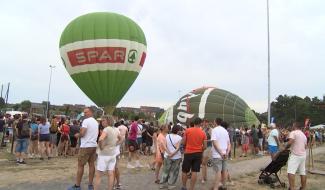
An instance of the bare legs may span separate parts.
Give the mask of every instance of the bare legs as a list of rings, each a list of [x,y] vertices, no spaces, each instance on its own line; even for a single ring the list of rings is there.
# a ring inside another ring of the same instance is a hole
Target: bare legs
[[[207,156],[208,157],[203,157],[202,162],[202,182],[203,184],[206,180],[207,182],[207,165],[209,157]]]
[[[197,172],[193,172],[192,170],[191,175],[190,186],[189,190],[194,190],[195,184],[196,184],[197,176]],[[187,181],[188,178],[187,173],[183,172],[182,173],[182,183],[183,187],[186,187]]]
[[[161,162],[156,162],[155,173],[156,180],[158,183],[159,179],[159,172],[161,168],[162,164]]]
[[[98,190],[100,189],[101,177],[102,177],[104,172],[98,171],[97,169],[96,174],[96,176],[94,186],[94,190]],[[108,190],[112,190],[113,189],[114,177],[114,171],[108,171]]]
[[[118,166],[118,158],[116,158],[115,173],[114,171],[116,182],[116,186],[119,186],[120,182],[120,174]]]
[[[37,155],[39,151],[38,150],[38,140],[35,140],[31,141],[31,154],[33,155]]]
[[[89,168],[89,185],[92,185],[93,183],[93,181],[95,173],[95,163],[93,162],[88,162]]]
[[[50,151],[49,142],[47,141],[42,141],[41,143],[40,141],[41,147],[41,158],[44,158],[45,154],[47,157],[50,157]]]
[[[76,186],[80,186],[82,177],[84,172],[84,165],[82,163],[78,162],[77,176],[76,181]]]
[[[293,174],[288,173],[289,185],[289,189],[291,190],[295,190],[295,175]],[[301,181],[301,189],[304,190],[306,189],[306,182],[307,180],[306,175],[300,175]]]

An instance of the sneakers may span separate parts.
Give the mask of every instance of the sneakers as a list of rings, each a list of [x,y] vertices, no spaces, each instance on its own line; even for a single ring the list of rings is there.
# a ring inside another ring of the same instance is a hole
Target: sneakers
[[[19,164],[28,164],[24,161],[20,161]]]
[[[169,185],[168,188],[168,190],[172,190],[176,188],[176,186],[174,185]]]
[[[74,185],[70,187],[66,190],[81,190],[81,187],[79,187],[81,186],[77,187]]]
[[[116,184],[113,188],[113,189],[120,190],[122,185],[120,184]]]
[[[136,167],[132,165],[133,164],[128,163],[127,166],[128,169],[134,169]]]
[[[88,190],[94,190],[94,186],[92,185],[88,185]]]
[[[159,186],[159,189],[165,189],[169,187],[165,184],[163,184]]]
[[[142,166],[138,160],[136,162],[136,166],[134,167],[140,168],[144,167],[143,164]]]

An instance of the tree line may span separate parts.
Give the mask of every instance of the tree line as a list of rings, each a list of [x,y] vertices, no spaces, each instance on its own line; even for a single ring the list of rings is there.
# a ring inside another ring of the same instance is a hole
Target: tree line
[[[308,117],[311,121],[312,125],[316,125],[318,124],[325,123],[325,97],[321,100],[317,97],[311,98],[307,96],[303,98],[297,96],[279,95],[271,104],[271,116],[275,118],[276,123],[282,126],[287,126],[291,125],[293,121],[303,122]],[[163,113],[158,113],[153,117],[149,115],[142,113],[137,114],[133,112],[123,112],[119,109],[116,109],[113,115],[120,117],[118,118],[132,119],[135,115],[139,115],[143,118],[150,120],[157,120]],[[25,100],[20,103],[15,104],[11,107],[15,110],[19,110],[29,112],[31,107],[31,103],[29,100]],[[267,112],[261,113],[256,112],[253,110],[259,120],[263,123],[267,123]],[[59,111],[64,114],[71,115],[72,111],[70,107],[62,107]],[[4,101],[0,99],[0,109],[4,107]],[[46,101],[41,104],[46,104]],[[77,110],[81,112],[83,110]],[[78,114],[77,112],[73,114]]]
[[[311,124],[314,125],[325,123],[325,96],[322,101],[317,97],[311,98],[307,96],[303,98],[298,96],[279,95],[276,100],[271,103],[271,117],[274,117],[277,124],[285,127],[291,125],[295,121],[300,122],[304,122],[307,117],[311,120]],[[261,113],[255,113],[259,120],[263,123],[267,123],[267,112]]]

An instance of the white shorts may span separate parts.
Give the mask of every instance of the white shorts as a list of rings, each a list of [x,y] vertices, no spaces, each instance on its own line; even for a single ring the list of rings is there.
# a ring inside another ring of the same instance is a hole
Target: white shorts
[[[121,152],[120,151],[121,145],[117,145],[116,148],[116,156],[119,156]]]
[[[298,156],[293,154],[291,154],[289,158],[288,163],[287,173],[291,174],[295,174],[294,175],[298,172],[299,175],[306,175],[305,163],[306,159],[306,155],[302,156]]]
[[[97,170],[102,172],[109,171],[114,171],[116,162],[116,158],[115,154],[114,156],[104,156],[98,155],[97,162]]]

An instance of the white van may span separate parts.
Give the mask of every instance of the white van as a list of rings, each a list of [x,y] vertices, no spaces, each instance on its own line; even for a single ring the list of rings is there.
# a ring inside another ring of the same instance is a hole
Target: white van
[[[5,114],[6,116],[11,118],[12,119],[13,119],[15,115],[20,115],[21,118],[23,115],[28,115],[28,113],[27,112],[15,111],[6,111]]]

